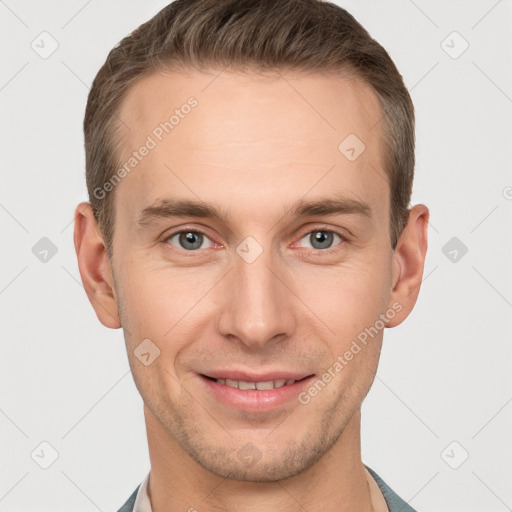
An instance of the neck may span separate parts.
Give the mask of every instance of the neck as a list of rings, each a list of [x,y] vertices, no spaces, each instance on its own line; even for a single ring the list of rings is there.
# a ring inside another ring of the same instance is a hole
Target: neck
[[[144,408],[151,468],[148,490],[152,506],[152,512],[196,511],[221,512],[237,512],[241,509],[248,512],[275,510],[286,512],[294,512],[299,509],[314,512],[352,512],[373,510],[370,493],[360,452],[360,409],[354,414],[341,435],[328,452],[306,470],[290,478],[268,482],[240,481],[222,477],[209,471],[196,462],[166,430],[149,408],[145,404]]]

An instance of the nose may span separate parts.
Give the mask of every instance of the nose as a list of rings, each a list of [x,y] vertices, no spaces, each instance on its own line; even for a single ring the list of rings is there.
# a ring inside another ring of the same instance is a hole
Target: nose
[[[224,336],[254,349],[262,349],[266,346],[291,337],[294,333],[297,325],[296,316],[298,312],[297,304],[298,300],[294,294],[290,285],[289,271],[270,250],[265,250],[253,261],[247,260],[234,253],[234,267],[218,292],[223,295],[220,301],[221,310],[218,322],[218,331]]]

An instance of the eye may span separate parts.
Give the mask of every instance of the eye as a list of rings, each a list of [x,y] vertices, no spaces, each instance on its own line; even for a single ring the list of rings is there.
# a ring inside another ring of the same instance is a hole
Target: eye
[[[209,248],[212,244],[208,237],[199,231],[186,230],[184,231],[180,231],[173,234],[165,239],[172,245],[181,249],[184,249],[188,251],[194,251],[201,248]],[[201,247],[206,240],[208,243],[207,247]]]
[[[328,249],[333,245],[333,240],[334,242],[337,236],[340,242],[344,239],[338,234],[334,232],[326,230],[314,230],[301,239],[301,246],[304,247],[304,245],[302,245],[302,241],[306,241],[305,247],[309,247],[317,250]],[[308,246],[307,244],[311,244]]]

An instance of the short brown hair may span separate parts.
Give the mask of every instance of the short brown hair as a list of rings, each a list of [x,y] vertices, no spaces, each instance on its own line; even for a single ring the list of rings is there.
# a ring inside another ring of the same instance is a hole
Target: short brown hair
[[[383,137],[385,146],[383,167],[389,181],[391,210],[390,219],[391,246],[394,250],[398,239],[407,222],[414,171],[414,107],[401,76],[389,55],[347,11],[332,3],[320,0],[175,0],[122,40],[112,49],[93,82],[88,98],[84,121],[87,188],[93,211],[103,236],[109,258],[113,255],[114,211],[114,192],[98,199],[94,191],[100,189],[114,174],[120,165],[116,132],[120,125],[118,114],[121,102],[131,85],[140,78],[160,69],[174,67],[220,68],[274,70],[288,69],[310,72],[351,72],[374,89],[382,109]]]

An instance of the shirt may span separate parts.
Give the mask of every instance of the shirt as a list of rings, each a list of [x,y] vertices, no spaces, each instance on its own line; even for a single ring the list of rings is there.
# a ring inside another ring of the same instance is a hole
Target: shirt
[[[365,465],[366,473],[369,485],[372,504],[375,512],[417,512],[393,491],[379,476],[376,472],[369,467]],[[144,480],[135,490],[118,512],[152,512],[150,500],[147,491],[147,485],[150,473],[148,473]]]

